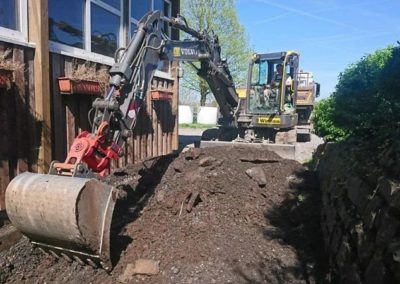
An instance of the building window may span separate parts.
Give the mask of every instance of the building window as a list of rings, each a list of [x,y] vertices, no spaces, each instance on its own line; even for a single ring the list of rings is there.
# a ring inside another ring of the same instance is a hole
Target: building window
[[[92,2],[91,13],[91,51],[97,53],[108,56],[113,57],[115,52],[119,46],[120,39],[121,19],[121,15],[119,11],[113,11],[113,9],[108,9],[103,6],[99,6]]]
[[[57,52],[66,52],[74,56],[84,57],[93,53],[97,54],[100,56],[113,57],[116,50],[123,44],[122,39],[123,22],[122,18],[123,0],[71,0],[67,1],[53,0],[49,0],[49,29],[50,49]]]
[[[130,3],[130,33],[129,31],[130,37],[132,37],[137,28],[137,25],[140,19],[147,13],[152,10],[154,10],[154,0],[131,0]]]
[[[18,5],[16,0],[3,0],[3,2],[0,8],[0,26],[8,29],[17,30],[18,28],[18,12],[17,5]]]
[[[27,0],[1,0],[0,9],[0,36],[21,41],[27,41]]]
[[[155,8],[163,11],[164,15],[171,17],[171,0],[70,0],[66,1],[54,0],[49,0],[49,45],[51,51],[71,56],[104,63],[112,64],[115,51],[121,46],[125,46],[137,28],[138,21],[147,13]],[[28,1],[26,0],[0,0],[11,3],[10,6],[16,1]],[[166,34],[171,35],[170,27],[164,27]],[[12,18],[8,22],[12,23]],[[123,15],[127,15],[126,19]]]
[[[133,0],[131,3],[131,17],[137,20],[139,20],[148,12],[152,10],[153,10],[153,1],[151,0],[147,0],[135,1]]]
[[[71,0],[67,1],[49,0],[49,39],[56,42],[78,48],[84,48],[84,24],[85,4],[85,0]]]
[[[164,7],[163,11],[165,16],[170,18],[172,14],[172,8],[171,1],[167,0],[165,0],[164,3]],[[170,37],[171,35],[171,28],[166,22],[164,25],[164,30],[166,34]]]

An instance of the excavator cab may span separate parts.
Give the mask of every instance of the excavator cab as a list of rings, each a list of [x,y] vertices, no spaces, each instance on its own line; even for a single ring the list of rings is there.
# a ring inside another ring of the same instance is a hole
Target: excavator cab
[[[298,116],[296,112],[296,104],[298,80],[299,57],[299,53],[291,50],[286,52],[280,52],[264,54],[255,54],[250,62],[248,72],[247,85],[245,94],[238,92],[241,100],[241,111],[237,119],[239,128],[244,129],[245,140],[258,140],[275,142],[276,133],[282,130],[287,131],[294,128],[297,124]]]
[[[295,112],[295,107],[297,91],[297,78],[299,57],[296,52],[278,52],[280,53],[262,54],[255,55],[249,66],[248,83],[248,102],[247,107],[248,113],[255,114],[264,114],[271,115],[290,114]]]

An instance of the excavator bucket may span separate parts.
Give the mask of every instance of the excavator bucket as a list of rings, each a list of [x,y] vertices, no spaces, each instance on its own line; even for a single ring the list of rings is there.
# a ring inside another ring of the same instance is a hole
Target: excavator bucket
[[[6,209],[10,220],[14,226],[30,239],[33,244],[57,257],[63,257],[69,261],[75,260],[80,263],[98,267],[99,266],[108,271],[112,269],[110,257],[110,227],[117,194],[114,188],[95,179],[39,174],[26,172],[15,177],[8,186],[6,192]]]

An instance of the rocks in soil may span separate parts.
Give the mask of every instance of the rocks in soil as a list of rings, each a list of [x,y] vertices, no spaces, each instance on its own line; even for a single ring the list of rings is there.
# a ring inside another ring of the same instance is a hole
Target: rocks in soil
[[[150,259],[138,259],[135,263],[134,269],[133,270],[133,274],[151,275],[155,275],[159,273],[159,261],[155,261]]]
[[[211,156],[206,156],[208,157],[205,157],[199,160],[199,164],[202,168],[203,167],[211,166],[217,159]]]
[[[199,148],[190,148],[184,155],[186,160],[193,160],[198,159],[201,153],[201,149]]]
[[[400,148],[396,148],[397,139],[387,144],[380,144],[376,149],[368,143],[349,140],[344,143],[330,144],[320,147],[321,156],[317,164],[320,178],[322,199],[322,228],[332,275],[334,282],[347,283],[400,283],[399,266],[394,256],[400,247],[400,181],[399,176],[394,174],[400,167],[399,159],[394,160],[389,157],[398,157]]]
[[[155,261],[150,259],[138,259],[134,264],[132,263],[128,263],[124,271],[117,280],[122,283],[127,283],[131,281],[134,275],[155,275],[159,273],[159,261]]]
[[[260,167],[254,167],[246,170],[246,174],[256,182],[260,187],[264,187],[266,185],[267,181],[267,179],[264,170]]]

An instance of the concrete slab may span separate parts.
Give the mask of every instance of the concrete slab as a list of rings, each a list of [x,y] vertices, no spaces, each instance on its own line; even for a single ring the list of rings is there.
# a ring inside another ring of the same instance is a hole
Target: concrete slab
[[[295,145],[283,144],[273,144],[251,143],[231,142],[217,141],[201,141],[200,144],[200,148],[215,147],[223,146],[226,147],[232,147],[236,146],[247,147],[260,148],[275,152],[277,154],[282,158],[287,159],[295,160],[296,158],[296,149]]]

